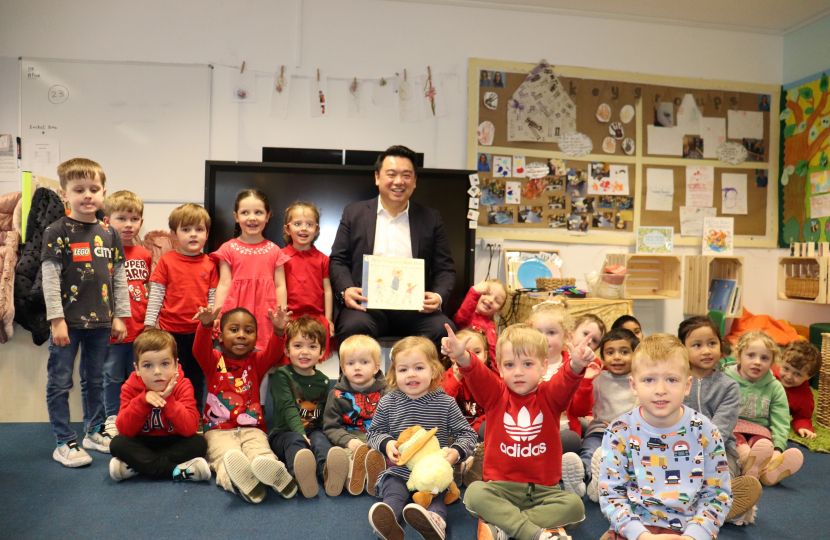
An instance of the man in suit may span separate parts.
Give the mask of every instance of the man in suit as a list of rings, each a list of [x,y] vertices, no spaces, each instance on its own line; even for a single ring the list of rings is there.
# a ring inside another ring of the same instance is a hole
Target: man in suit
[[[330,256],[330,277],[333,291],[343,305],[335,325],[340,342],[354,334],[366,334],[374,337],[423,335],[439,346],[441,337],[446,335],[444,324],[454,325],[441,310],[443,300],[449,298],[455,283],[454,265],[441,216],[437,210],[408,201],[416,186],[415,152],[403,146],[393,146],[380,154],[375,165],[375,181],[379,191],[379,197],[349,205],[344,210]],[[364,255],[412,258],[424,259],[426,277],[423,310],[417,311],[364,309],[360,303],[364,301],[362,277]]]

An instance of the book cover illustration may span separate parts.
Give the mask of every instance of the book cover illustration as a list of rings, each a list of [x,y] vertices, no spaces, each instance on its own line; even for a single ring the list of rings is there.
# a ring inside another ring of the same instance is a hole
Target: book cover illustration
[[[425,293],[425,280],[424,259],[416,259],[364,255],[363,260],[363,292],[369,301],[361,303],[363,307],[369,309],[414,310],[422,310]]]

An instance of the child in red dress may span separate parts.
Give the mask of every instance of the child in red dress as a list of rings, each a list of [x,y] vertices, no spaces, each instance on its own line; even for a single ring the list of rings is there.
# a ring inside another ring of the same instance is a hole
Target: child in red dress
[[[312,203],[303,201],[296,201],[285,211],[284,238],[287,246],[283,251],[289,258],[285,264],[285,272],[288,294],[287,306],[295,317],[308,316],[320,322],[327,330],[326,348],[322,360],[329,358],[332,350],[330,340],[334,334],[333,311],[333,299],[329,274],[329,258],[313,246],[314,242],[319,235],[320,210]]]

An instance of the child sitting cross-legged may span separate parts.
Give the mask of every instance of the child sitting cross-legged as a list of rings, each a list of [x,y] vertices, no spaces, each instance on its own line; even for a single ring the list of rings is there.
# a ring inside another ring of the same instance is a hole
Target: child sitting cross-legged
[[[800,437],[810,439],[817,438],[812,422],[815,405],[812,391],[809,384],[809,380],[820,372],[822,364],[821,354],[815,346],[805,341],[795,341],[790,343],[783,349],[780,366],[773,366],[773,372],[775,376],[783,385],[787,396],[792,420],[792,429]]]
[[[358,496],[366,486],[368,494],[374,495],[377,478],[387,466],[383,454],[367,446],[367,433],[376,409],[388,386],[380,368],[380,346],[372,337],[365,335],[353,335],[340,344],[339,357],[342,374],[333,391],[329,392],[323,416],[323,431],[333,445],[344,448],[349,458],[349,474],[346,482],[348,493]]]
[[[729,470],[723,454],[723,441],[717,429],[705,416],[682,404],[692,385],[687,351],[678,338],[665,334],[655,334],[643,340],[634,352],[631,364],[630,385],[640,404],[637,408],[618,417],[605,431],[601,449],[601,464],[599,490],[600,508],[610,522],[610,529],[600,540],[657,540],[678,533],[685,540],[707,540],[715,538],[731,507],[732,497]]]
[[[634,408],[637,404],[637,399],[629,384],[633,353],[641,343],[632,332],[623,328],[616,328],[604,335],[600,343],[600,348],[604,369],[592,380],[587,382],[592,385],[593,393],[585,395],[582,391],[578,394],[573,407],[579,410],[593,410],[593,418],[586,429],[580,452],[580,457],[585,468],[584,473],[585,479],[590,481],[587,490],[588,497],[594,502],[598,501],[599,466],[601,457],[600,450],[605,429],[620,415]],[[573,484],[571,476],[566,475],[566,487]],[[578,403],[584,398],[586,403]],[[577,494],[582,490],[576,489]]]
[[[291,363],[278,369],[272,380],[270,389],[273,402],[274,426],[269,435],[269,442],[276,455],[286,463],[289,472],[295,479],[303,495],[307,498],[317,496],[319,489],[317,475],[322,476],[328,496],[336,496],[341,493],[348,475],[349,461],[344,449],[331,443],[323,430],[323,412],[329,392],[329,379],[315,367],[325,354],[328,329],[313,317],[303,316],[291,322],[286,329],[285,353]]]
[[[486,367],[465,348],[469,339],[460,342],[447,326],[449,337],[442,339],[442,351],[455,360],[478,402],[484,405],[490,420],[486,429],[483,471],[484,482],[476,482],[468,486],[464,501],[468,510],[480,519],[478,538],[541,540],[566,536],[565,531],[552,529],[576,524],[584,520],[584,505],[577,495],[560,489],[561,467],[560,416],[567,408],[582,379],[585,367],[596,358],[588,345],[589,337],[584,338],[577,347],[570,349],[570,361],[548,381],[541,381],[547,369],[547,342],[541,333],[525,324],[515,324],[504,330],[498,339],[497,350],[501,378]]]
[[[297,487],[283,464],[276,457],[269,446],[259,390],[261,379],[270,369],[283,361],[284,340],[282,336],[291,314],[278,305],[277,312],[268,311],[273,329],[266,329],[271,335],[265,351],[254,351],[257,340],[257,320],[246,308],[237,308],[224,312],[221,318],[219,339],[222,353],[213,348],[212,332],[213,324],[222,307],[211,307],[201,307],[193,319],[199,321],[192,352],[207,377],[207,395],[203,418],[204,435],[208,445],[208,460],[216,475],[216,484],[251,503],[261,503],[267,493],[266,486],[270,486],[284,497],[289,498],[296,494]]]
[[[138,336],[132,344],[135,357],[135,370],[121,387],[121,407],[116,422],[119,433],[111,442],[110,449],[112,456],[109,467],[111,479],[120,481],[141,473],[153,478],[197,481],[208,480],[211,476],[210,468],[204,457],[207,447],[205,439],[196,433],[200,416],[196,405],[192,386],[179,365],[176,341],[168,331],[149,329]]]

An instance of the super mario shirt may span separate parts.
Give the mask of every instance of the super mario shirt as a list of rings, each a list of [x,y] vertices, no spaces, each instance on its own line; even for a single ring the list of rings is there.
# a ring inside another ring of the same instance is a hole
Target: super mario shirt
[[[123,263],[123,248],[117,232],[104,222],[86,223],[65,216],[48,226],[44,234],[41,261],[56,261],[60,266],[60,277],[61,299],[65,321],[69,328],[82,329],[110,328],[114,305],[114,269],[116,264]]]

